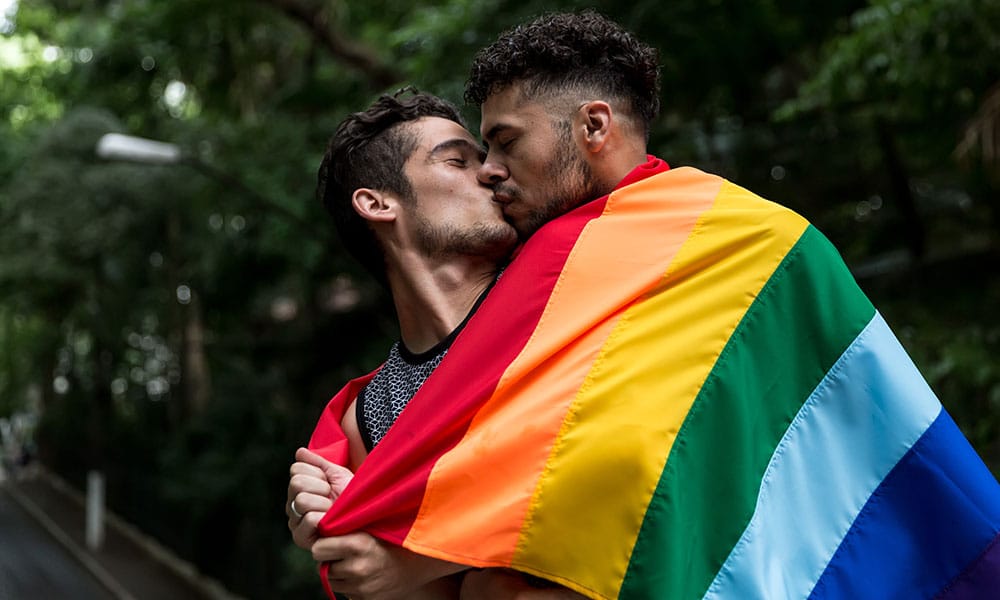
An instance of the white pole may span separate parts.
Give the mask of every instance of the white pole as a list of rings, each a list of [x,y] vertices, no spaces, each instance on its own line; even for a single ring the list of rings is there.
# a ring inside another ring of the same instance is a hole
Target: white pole
[[[86,524],[86,545],[92,551],[99,550],[103,543],[104,537],[104,482],[103,475],[97,471],[89,471],[87,481]]]

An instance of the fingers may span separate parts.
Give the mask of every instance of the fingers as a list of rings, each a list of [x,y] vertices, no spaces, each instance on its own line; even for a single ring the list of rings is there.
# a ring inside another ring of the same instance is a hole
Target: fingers
[[[445,580],[448,576],[466,570],[466,566],[421,555],[378,539],[367,533],[358,532],[342,536],[320,539],[312,547],[313,558],[326,566],[328,578],[332,588],[353,598],[405,599],[424,598],[458,598],[459,579]],[[432,587],[424,587],[432,582],[438,582]],[[499,597],[508,600],[515,596]]]
[[[321,479],[308,475],[293,475],[289,482],[285,506],[285,512],[288,519],[289,529],[294,531],[304,515],[314,512],[318,514],[317,520],[332,507],[332,492],[329,484],[325,479]],[[295,511],[292,510],[292,502],[295,502]]]
[[[290,481],[286,499],[285,508],[289,529],[295,528],[303,516],[311,512],[318,512],[320,516],[326,513],[332,505],[333,500],[329,484],[322,480],[304,476],[294,476]],[[294,512],[292,505],[294,501]]]
[[[318,524],[332,505],[332,501],[326,496],[307,493],[300,493],[293,498],[295,510],[302,516],[297,515],[292,510],[291,502],[286,505],[286,513],[288,517],[288,527],[291,532],[295,545],[309,550],[318,537]]]
[[[322,479],[327,483],[330,497],[336,499],[353,477],[353,472],[344,466],[338,465],[325,459],[321,456],[305,448],[299,448],[296,452],[296,462],[290,467],[290,474],[293,479],[297,476],[312,477],[318,479]]]
[[[318,478],[311,475],[298,475],[292,475],[289,480],[288,493],[287,499],[289,502],[299,494],[303,493],[308,494],[313,494],[326,497],[331,497],[331,484],[324,478]]]
[[[317,541],[317,527],[324,514],[329,511],[333,503],[347,484],[353,477],[353,473],[348,469],[328,461],[319,455],[305,448],[299,448],[296,452],[296,462],[292,464],[289,470],[290,476],[286,499],[285,510],[288,520],[288,527],[292,534],[295,544],[309,550]],[[294,501],[295,512],[291,510]]]
[[[318,538],[318,525],[324,514],[318,511],[305,512],[303,517],[299,519],[293,517],[289,519],[289,528],[292,534],[294,543],[301,548],[311,550]]]
[[[288,528],[292,533],[295,544],[308,549],[317,537],[317,526],[319,522],[332,506],[333,502],[328,496],[313,493],[299,492],[285,506],[288,519]],[[293,501],[295,510],[291,510]]]
[[[326,473],[322,468],[303,462],[298,461],[291,464],[289,471],[289,476],[293,477],[297,475],[312,477],[319,479],[326,479]]]
[[[323,514],[327,513],[334,502],[327,496],[314,493],[302,492],[293,497],[295,508],[299,515],[305,515],[310,512],[318,512]],[[299,518],[291,512],[291,507],[289,502],[289,517]]]
[[[370,535],[362,533],[355,533],[341,536],[328,537],[318,540],[312,547],[313,558],[318,562],[341,562],[364,553],[363,545],[366,537],[373,539]],[[330,572],[334,572],[333,565]]]

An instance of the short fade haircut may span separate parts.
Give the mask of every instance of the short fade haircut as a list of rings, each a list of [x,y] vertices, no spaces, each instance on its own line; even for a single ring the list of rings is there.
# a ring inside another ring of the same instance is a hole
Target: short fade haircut
[[[465,89],[465,101],[479,107],[492,95],[518,83],[525,85],[522,91],[526,97],[557,96],[565,90],[598,91],[621,103],[640,127],[642,135],[648,137],[650,125],[659,113],[659,55],[656,49],[643,43],[624,28],[595,11],[589,10],[578,13],[561,13],[547,14],[503,32],[494,43],[477,53]]]
[[[382,95],[366,110],[348,115],[339,125],[330,140],[318,171],[317,197],[332,216],[339,235],[346,249],[383,285],[387,284],[384,252],[369,224],[353,209],[352,196],[358,188],[369,188],[396,194],[407,201],[413,197],[412,186],[404,172],[404,165],[419,143],[418,135],[404,124],[426,117],[440,117],[466,126],[457,108],[446,100],[407,87],[391,95]]]

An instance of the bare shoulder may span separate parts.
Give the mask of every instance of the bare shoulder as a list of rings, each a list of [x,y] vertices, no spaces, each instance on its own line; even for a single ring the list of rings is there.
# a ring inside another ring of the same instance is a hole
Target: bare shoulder
[[[341,420],[341,427],[345,434],[348,440],[350,463],[349,467],[352,471],[356,471],[358,467],[367,456],[368,453],[362,440],[356,416],[358,398],[356,396],[350,403]]]

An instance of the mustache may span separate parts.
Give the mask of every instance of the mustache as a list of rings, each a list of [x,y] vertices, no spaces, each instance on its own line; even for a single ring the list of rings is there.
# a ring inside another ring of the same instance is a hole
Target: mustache
[[[517,200],[520,196],[519,191],[513,186],[503,183],[498,183],[493,186],[494,201],[499,197],[503,197],[506,201]]]

